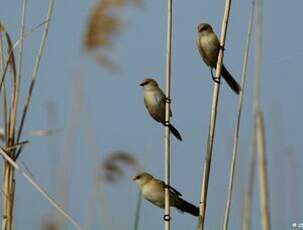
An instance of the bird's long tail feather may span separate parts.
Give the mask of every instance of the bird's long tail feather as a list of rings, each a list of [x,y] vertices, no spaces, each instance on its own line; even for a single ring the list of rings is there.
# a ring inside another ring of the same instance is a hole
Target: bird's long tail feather
[[[233,91],[237,94],[239,94],[241,89],[240,85],[237,82],[232,76],[229,72],[225,67],[223,64],[222,69],[222,76]]]
[[[170,130],[175,137],[179,140],[182,141],[182,139],[181,135],[177,129],[171,124],[169,126]]]
[[[186,212],[194,216],[199,216],[199,208],[196,206],[180,198],[179,197],[178,201],[175,206],[176,206],[176,208],[183,212]]]

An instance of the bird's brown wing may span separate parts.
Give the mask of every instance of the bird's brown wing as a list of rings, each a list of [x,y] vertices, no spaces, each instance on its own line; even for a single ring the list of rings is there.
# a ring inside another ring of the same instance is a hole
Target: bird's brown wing
[[[166,99],[166,98],[164,94],[163,93],[164,97],[163,99],[164,105],[165,107]],[[170,113],[169,114],[171,118],[172,116],[172,111],[170,107]]]
[[[169,184],[169,191],[176,195],[177,196],[182,196],[182,194],[177,190],[171,186]],[[157,180],[163,187],[164,190],[165,188],[165,183],[163,181],[159,180]]]
[[[169,186],[169,190],[171,191],[178,196],[182,196],[182,194],[177,190],[171,186]]]

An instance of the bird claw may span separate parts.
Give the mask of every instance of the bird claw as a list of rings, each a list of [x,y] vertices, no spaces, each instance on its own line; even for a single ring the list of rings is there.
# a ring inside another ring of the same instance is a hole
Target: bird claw
[[[212,69],[211,70],[211,74],[213,81],[219,84],[221,84],[220,79],[221,78],[215,77],[214,77]]]
[[[219,44],[219,49],[225,51],[225,47],[220,45]]]
[[[212,76],[213,81],[219,84],[221,84],[220,79],[219,77],[214,77]]]
[[[163,217],[164,221],[170,222],[169,221],[171,220],[171,216],[167,214],[166,213]]]
[[[164,100],[164,102],[168,103],[169,104],[170,104],[172,100],[170,99],[172,98],[165,97]]]

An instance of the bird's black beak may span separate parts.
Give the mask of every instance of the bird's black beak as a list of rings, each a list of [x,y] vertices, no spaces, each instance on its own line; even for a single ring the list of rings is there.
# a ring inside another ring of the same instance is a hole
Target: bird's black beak
[[[140,86],[144,86],[144,83],[140,83]]]

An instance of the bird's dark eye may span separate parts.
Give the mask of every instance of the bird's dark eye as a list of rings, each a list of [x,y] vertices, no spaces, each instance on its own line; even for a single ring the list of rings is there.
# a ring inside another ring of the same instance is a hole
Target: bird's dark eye
[[[139,175],[137,176],[133,179],[137,180],[141,178],[141,176]]]
[[[200,31],[201,33],[204,29],[205,31],[205,27],[201,26],[198,28],[199,33]]]

